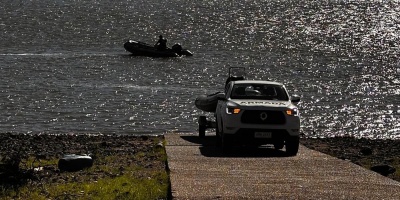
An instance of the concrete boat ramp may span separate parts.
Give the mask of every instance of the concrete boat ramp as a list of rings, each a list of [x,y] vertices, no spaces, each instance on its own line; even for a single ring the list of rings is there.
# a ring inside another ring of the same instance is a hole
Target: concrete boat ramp
[[[351,163],[307,148],[301,145],[297,156],[287,157],[283,151],[275,150],[271,147],[259,148],[240,147],[224,155],[215,145],[216,138],[215,133],[200,139],[196,134],[177,134],[165,134],[166,144],[166,150],[168,158],[168,166],[170,170],[171,189],[172,199],[347,199],[387,199],[400,200],[400,183]]]

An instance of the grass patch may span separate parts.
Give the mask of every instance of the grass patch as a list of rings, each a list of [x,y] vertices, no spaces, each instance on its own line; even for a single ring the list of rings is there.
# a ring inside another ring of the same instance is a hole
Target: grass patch
[[[87,144],[83,147],[81,146],[83,142],[77,145],[71,153],[84,153],[79,148],[90,150],[85,153],[93,152],[94,163],[92,167],[75,172],[63,172],[57,169],[57,163],[61,155],[52,155],[39,159],[35,155],[28,152],[22,152],[19,168],[11,174],[2,173],[0,179],[5,178],[0,183],[0,199],[30,199],[34,200],[47,199],[144,199],[168,199],[169,180],[169,176],[166,170],[166,164],[167,156],[164,148],[161,144],[165,141],[163,137],[128,137],[123,140],[105,138],[93,140],[86,140]],[[65,155],[71,152],[64,152]]]
[[[17,191],[10,192],[8,197],[15,199],[15,198],[20,199],[156,199],[165,198],[166,200],[168,187],[166,183],[168,183],[168,174],[160,172],[158,173],[154,173],[146,178],[139,178],[132,176],[133,174],[124,175],[113,178],[109,178],[99,179],[98,181],[70,182],[62,184],[46,184],[36,187],[32,187],[29,185],[22,187]]]

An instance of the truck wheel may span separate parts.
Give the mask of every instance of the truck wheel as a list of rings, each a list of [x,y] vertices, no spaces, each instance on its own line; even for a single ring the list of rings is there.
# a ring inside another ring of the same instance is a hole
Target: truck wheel
[[[229,153],[227,152],[231,151],[232,147],[232,137],[225,135],[227,134],[222,134],[222,149],[223,153]]]
[[[220,135],[216,135],[216,145],[217,147],[221,147],[222,145],[222,137]]]
[[[285,142],[286,144],[285,143],[286,149],[286,154],[289,156],[293,156],[297,155],[299,147],[299,136],[290,136],[292,137],[288,137]]]
[[[221,147],[222,143],[221,135],[218,128],[218,123],[215,124],[217,124],[216,127],[216,145],[217,147]]]

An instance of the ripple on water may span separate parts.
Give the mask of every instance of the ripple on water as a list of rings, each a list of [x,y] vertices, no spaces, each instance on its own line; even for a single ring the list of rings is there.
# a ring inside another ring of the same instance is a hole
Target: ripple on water
[[[206,115],[212,119],[212,113],[204,113],[195,108],[193,102],[196,96],[223,90],[223,86],[229,67],[246,67],[247,78],[278,81],[285,83],[290,93],[302,95],[300,106],[303,133],[307,136],[320,136],[351,135],[359,137],[384,138],[399,138],[400,67],[399,56],[400,29],[399,25],[400,1],[321,1],[317,0],[283,1],[234,0],[204,1],[155,0],[113,1],[98,0],[94,3],[86,1],[53,1],[25,2],[9,1],[3,2],[1,19],[0,80],[0,90],[5,98],[0,98],[0,118],[1,132],[81,132],[132,133],[197,132],[197,116]],[[150,43],[155,42],[159,34],[166,35],[169,44],[179,43],[196,54],[190,58],[163,59],[130,56],[122,47],[127,38]]]

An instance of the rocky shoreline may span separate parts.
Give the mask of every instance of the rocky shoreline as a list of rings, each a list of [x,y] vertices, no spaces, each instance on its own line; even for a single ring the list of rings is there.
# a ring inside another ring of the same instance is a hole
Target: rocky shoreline
[[[302,138],[300,141],[303,145],[307,147],[343,160],[347,160],[363,167],[379,173],[392,179],[400,182],[400,140],[392,140],[372,139],[348,137],[333,137],[331,138]]]
[[[69,134],[63,135],[54,135],[44,134],[32,135],[20,134],[0,133],[0,140],[2,144],[0,146],[0,186],[9,185],[14,183],[19,184],[20,182],[15,176],[9,177],[4,171],[12,165],[6,167],[7,161],[16,161],[30,157],[36,159],[27,163],[14,162],[20,165],[24,164],[26,172],[30,170],[35,176],[28,179],[31,181],[40,180],[43,184],[43,181],[56,182],[65,181],[71,179],[71,174],[64,175],[58,170],[56,165],[48,165],[40,172],[36,172],[28,165],[40,166],[40,160],[50,160],[61,157],[66,154],[85,154],[92,155],[96,160],[96,156],[118,155],[122,156],[136,154],[142,152],[148,152],[161,147],[160,141],[163,141],[163,136],[115,135],[90,134],[80,135]],[[334,138],[302,138],[301,143],[307,147],[338,158],[350,161],[365,168],[370,169],[374,166],[388,165],[396,170],[392,173],[386,174],[385,176],[400,182],[400,140],[381,140],[359,139],[348,137],[336,137]],[[125,163],[136,162],[137,164],[146,168],[154,168],[158,170],[165,170],[165,163],[160,162],[158,158],[151,157],[144,157],[139,160],[124,160]],[[121,161],[113,163],[109,163],[110,167],[123,168]],[[112,174],[103,174],[100,172],[92,176],[96,178],[107,176],[116,176]],[[74,177],[76,178],[84,172],[80,171]]]

